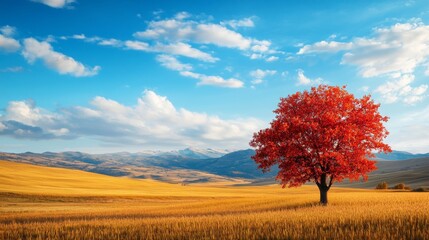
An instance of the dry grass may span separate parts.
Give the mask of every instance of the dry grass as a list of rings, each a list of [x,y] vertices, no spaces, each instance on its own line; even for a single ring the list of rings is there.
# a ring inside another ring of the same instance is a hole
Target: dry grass
[[[183,186],[160,183],[153,181],[116,178],[70,170],[44,168],[25,165],[10,165],[0,162],[0,217],[0,239],[297,239],[429,239],[429,193],[421,193],[398,191],[381,191],[333,188],[329,195],[330,205],[326,207],[317,205],[318,195],[317,188],[310,186],[294,189],[282,189],[277,186],[249,187],[225,187]],[[17,188],[13,188],[15,177]],[[29,176],[20,175],[26,172]],[[57,185],[63,182],[66,186]],[[43,174],[47,175],[43,182]]]

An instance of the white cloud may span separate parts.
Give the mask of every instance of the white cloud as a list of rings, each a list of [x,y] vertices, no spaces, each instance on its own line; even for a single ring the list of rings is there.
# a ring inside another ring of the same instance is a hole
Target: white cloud
[[[150,51],[149,44],[144,42],[138,41],[125,41],[125,45],[127,49],[137,50],[144,51]]]
[[[348,50],[353,48],[353,43],[345,43],[333,41],[329,42],[323,41],[319,42],[318,42],[311,45],[306,45],[301,48],[300,49],[297,54],[320,53],[318,52],[336,52],[344,50]]]
[[[253,50],[251,51],[262,53],[268,52],[270,49],[271,42],[266,40],[261,41],[255,40],[253,42],[254,44],[251,49]]]
[[[253,18],[242,18],[244,19],[235,20],[223,21],[222,20],[221,25],[227,25],[233,28],[234,29],[236,29],[240,27],[254,27],[254,23],[252,19]]]
[[[86,39],[86,36],[83,34],[75,34],[70,38],[79,39],[83,39],[81,40]]]
[[[59,137],[64,137],[64,133],[68,132],[68,128],[62,127],[63,123],[60,116],[36,107],[32,101],[10,101],[3,116],[0,115],[0,122],[2,126],[0,130],[0,135],[11,135],[18,138],[26,138],[43,139]]]
[[[417,87],[411,87],[410,83],[414,81],[414,71],[419,66],[426,66],[429,59],[429,25],[425,25],[418,19],[413,19],[407,23],[398,23],[389,27],[374,29],[374,33],[373,37],[366,37],[356,38],[350,42],[327,42],[323,41],[312,45],[306,45],[299,50],[298,54],[304,54],[314,52],[331,52],[346,51],[343,56],[341,63],[345,64],[356,65],[359,69],[359,74],[365,78],[381,76],[385,76],[390,77],[388,81],[377,88],[375,92],[381,94],[383,101],[387,103],[402,102],[408,104],[413,104],[419,102],[425,97],[424,93],[427,91],[428,85],[424,84]],[[429,75],[429,67],[424,74]],[[303,77],[301,77],[304,83],[307,80]]]
[[[260,55],[277,53],[270,49],[271,42],[264,40],[259,40],[243,36],[243,35],[236,31],[236,28],[241,27],[252,27],[254,24],[251,18],[247,18],[239,20],[222,21],[218,24],[199,19],[193,20],[191,15],[185,12],[177,13],[174,18],[159,20],[155,20],[150,22],[145,30],[134,33],[135,37],[148,40],[160,41],[169,43],[186,42],[186,43],[207,44],[215,45],[220,47],[235,48],[244,51],[256,52]],[[227,28],[232,26],[233,30]],[[247,55],[251,56],[251,52]]]
[[[252,41],[244,37],[240,34],[236,32],[230,30],[222,26],[215,24],[200,24],[196,26],[196,31],[194,35],[197,42],[208,44],[213,44],[224,47],[237,48],[242,49],[240,50],[246,49],[250,47]]]
[[[249,75],[253,78],[255,78],[250,82],[255,85],[258,84],[259,84],[263,82],[265,77],[274,75],[278,72],[274,70],[267,70],[257,69],[255,70],[250,72]]]
[[[356,38],[351,42],[326,42],[324,41],[302,47],[297,54],[315,53],[320,52],[330,52],[347,51],[343,56],[342,63],[354,65],[358,66],[363,77],[374,77],[386,74],[397,73],[406,74],[413,73],[416,67],[424,64],[428,61],[429,53],[429,26],[424,24],[420,21],[415,21],[408,23],[399,23],[387,28],[375,28],[373,38]]]
[[[51,138],[95,137],[104,142],[112,142],[129,145],[162,146],[178,146],[195,145],[211,147],[215,145],[221,147],[244,147],[254,132],[261,128],[264,123],[259,120],[251,118],[243,119],[222,119],[216,116],[191,111],[183,108],[178,109],[165,96],[161,96],[152,91],[146,90],[143,95],[134,106],[127,106],[115,101],[101,97],[97,97],[92,100],[89,107],[80,106],[65,108],[55,112],[50,112],[37,107],[33,103],[22,101],[10,102],[3,116],[0,116],[0,135],[7,135],[19,138],[28,138],[32,139]]]
[[[272,54],[284,54],[284,52],[278,51],[271,49],[271,42],[266,40],[257,40],[253,39],[252,43],[252,47],[249,49],[251,50],[249,55],[250,59],[263,59],[268,62],[276,61],[280,58]]]
[[[68,7],[76,0],[32,0],[32,1],[44,4],[53,8],[61,8]]]
[[[250,56],[250,59],[255,60],[253,59],[258,59],[263,58],[263,55],[261,54],[252,53]]]
[[[250,47],[252,40],[244,37],[239,33],[228,29],[222,25],[206,23],[199,23],[194,21],[188,20],[187,21],[182,18],[176,18],[174,19],[169,19],[157,21],[151,21],[145,31],[137,32],[133,35],[139,38],[149,39],[166,40],[171,42],[184,41],[189,41],[204,44],[212,44],[223,47],[246,49]]]
[[[163,66],[170,69],[178,71],[187,71],[192,70],[192,66],[188,64],[184,64],[178,61],[175,57],[167,55],[158,55],[156,58],[158,62],[160,62],[162,66]]]
[[[38,59],[42,60],[46,66],[50,68],[55,70],[61,74],[69,74],[77,77],[90,76],[96,75],[100,69],[99,65],[92,68],[88,67],[70,57],[58,52],[56,52],[48,42],[40,42],[33,38],[26,38],[24,41],[24,48],[22,54],[26,59],[29,63],[33,63]]]
[[[175,57],[167,55],[157,55],[157,61],[161,63],[161,65],[172,70],[178,71],[182,76],[191,78],[199,80],[198,85],[209,85],[230,88],[240,88],[244,86],[243,82],[237,79],[233,78],[225,79],[219,76],[209,76],[191,71],[193,67],[189,64],[184,64],[179,61]]]
[[[167,45],[163,44],[157,43],[153,46],[152,46],[145,42],[139,41],[133,41],[129,40],[124,42],[125,49],[128,49],[149,52],[164,53],[174,55],[183,56],[207,62],[215,62],[219,59],[214,57],[209,54],[202,51],[194,48],[190,45],[185,43],[180,42],[168,44]]]
[[[417,87],[411,87],[410,85],[414,80],[414,75],[410,74],[404,74],[398,78],[394,78],[393,80],[388,81],[384,84],[379,86],[374,92],[381,94],[382,98],[385,103],[394,103],[399,101],[403,102],[407,104],[413,104],[423,100],[424,94],[428,88],[428,85],[424,84]]]
[[[16,28],[8,25],[7,25],[0,27],[0,33],[1,31],[2,35],[9,37],[15,35],[16,31]]]
[[[123,45],[122,41],[115,39],[112,38],[108,39],[104,39],[100,40],[98,44],[104,46],[108,46],[121,47]]]
[[[244,55],[248,56],[252,59],[263,59],[269,62],[275,61],[280,58],[273,54],[281,53],[270,48],[271,42],[267,40],[261,40],[245,37],[236,31],[227,28],[227,26],[250,26],[251,18],[238,21],[220,24],[210,23],[211,19],[196,18],[185,12],[179,12],[174,17],[160,20],[159,18],[149,22],[147,28],[143,31],[134,33],[134,37],[141,39],[123,41],[115,39],[106,39],[99,37],[95,37],[89,38],[82,34],[72,36],[72,38],[95,42],[100,45],[108,45],[130,50],[135,50],[156,53],[161,53],[162,57],[158,56],[158,60],[163,66],[173,70],[179,71],[182,76],[190,77],[199,80],[198,85],[211,85],[234,88],[239,88],[244,86],[243,82],[235,78],[230,78],[226,79],[220,76],[207,75],[193,71],[190,64],[182,63],[178,62],[177,56],[181,56],[195,59],[206,62],[217,62],[219,59],[199,49],[209,49],[210,45],[214,45],[220,47],[233,48],[242,50]]]
[[[185,12],[180,12],[175,15],[175,19],[182,20],[190,17],[191,15],[189,13]]]
[[[244,86],[244,83],[240,80],[233,78],[225,79],[219,76],[209,76],[189,71],[182,71],[179,73],[183,76],[193,78],[199,80],[201,80],[196,84],[199,85],[209,85],[222,87],[231,88],[240,88]]]
[[[83,34],[77,34],[70,37],[63,37],[66,39],[70,38],[96,43],[103,46],[111,46],[115,47],[148,52],[163,53],[174,55],[183,56],[196,59],[207,62],[216,62],[218,59],[198,49],[194,48],[190,45],[185,43],[180,42],[176,42],[167,44],[162,44],[158,42],[153,45],[148,44],[150,43],[134,40],[122,41],[114,38],[106,39],[97,36],[93,37],[88,37]]]
[[[297,78],[298,82],[297,85],[318,85],[323,83],[323,79],[319,78],[313,79],[313,80],[304,75],[304,71],[302,69],[298,69],[297,72]]]
[[[0,34],[0,50],[2,50],[8,52],[14,52],[20,49],[20,43],[16,40],[12,38],[5,35]]]
[[[276,74],[276,71],[274,70],[264,70],[258,69],[250,72],[250,76],[255,77],[253,78],[263,79],[264,77]]]
[[[188,44],[187,44],[179,42],[178,43],[174,43],[166,45],[160,44],[155,45],[152,49],[152,51],[168,53],[169,54],[185,56],[191,58],[197,59],[208,62],[214,62],[218,60],[218,59],[211,56],[210,54],[206,53],[194,48]]]
[[[276,56],[271,56],[267,58],[266,61],[269,62],[271,62],[276,61],[280,58]]]
[[[12,37],[12,36],[16,34],[16,28],[8,25],[7,25],[0,27],[0,50],[2,50],[8,52],[14,52],[20,49],[21,45],[20,45],[19,41],[18,41]]]

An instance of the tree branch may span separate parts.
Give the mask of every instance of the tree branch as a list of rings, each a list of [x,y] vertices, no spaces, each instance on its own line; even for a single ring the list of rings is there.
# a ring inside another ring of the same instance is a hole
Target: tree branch
[[[332,174],[330,177],[330,181],[328,187],[329,190],[332,185],[334,177]]]

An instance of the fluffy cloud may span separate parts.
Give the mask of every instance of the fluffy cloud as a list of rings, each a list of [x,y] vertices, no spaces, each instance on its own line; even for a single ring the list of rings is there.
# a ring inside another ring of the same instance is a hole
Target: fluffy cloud
[[[200,81],[196,84],[199,85],[210,85],[223,87],[232,88],[240,88],[244,86],[243,82],[237,79],[233,78],[225,79],[219,76],[209,76],[189,71],[182,71],[179,73],[183,76],[193,78],[198,80]]]
[[[167,44],[155,43],[153,46],[146,42],[135,40],[128,40],[124,41],[112,38],[106,39],[99,37],[88,37],[83,34],[79,34],[68,37],[63,37],[63,39],[71,38],[85,41],[95,43],[102,46],[110,46],[119,48],[123,48],[129,50],[134,50],[148,52],[160,53],[164,53],[179,56],[183,56],[207,62],[216,62],[218,59],[198,49],[194,48],[190,45],[185,43],[179,42]]]
[[[32,1],[44,4],[53,8],[62,8],[70,6],[75,0],[32,0]]]
[[[63,126],[63,122],[61,116],[48,112],[36,107],[32,101],[11,101],[7,107],[4,115],[0,117],[0,135],[11,135],[17,138],[43,139],[56,138],[68,138],[69,130]]]
[[[297,54],[320,53],[318,52],[337,52],[343,50],[348,50],[352,48],[353,47],[353,43],[344,43],[333,41],[329,42],[323,41],[319,42],[318,42],[311,45],[306,45],[301,48],[300,49]]]
[[[95,43],[101,45],[105,45],[112,46],[129,50],[134,50],[154,53],[158,53],[157,60],[165,67],[179,72],[183,76],[193,78],[199,80],[198,85],[208,85],[235,88],[239,88],[243,86],[243,82],[235,78],[230,78],[226,79],[220,76],[208,75],[196,72],[192,68],[191,64],[182,63],[177,60],[178,57],[185,57],[211,63],[219,61],[219,59],[213,56],[205,49],[210,49],[213,45],[219,47],[239,49],[245,56],[249,56],[252,59],[263,59],[268,62],[276,61],[280,58],[274,55],[281,52],[271,49],[271,42],[266,40],[261,40],[245,37],[234,29],[240,27],[249,27],[253,26],[253,21],[249,18],[238,20],[225,21],[218,24],[199,18],[195,18],[187,12],[179,12],[174,17],[160,20],[159,16],[154,20],[149,22],[146,29],[143,31],[133,33],[135,40],[128,40],[106,39],[99,37],[87,37],[83,34],[70,36],[63,39],[73,38]]]
[[[263,82],[265,77],[274,75],[278,71],[272,70],[264,70],[258,69],[253,71],[252,71],[248,74],[253,78],[252,83],[253,85],[259,84]]]
[[[108,39],[104,39],[100,40],[98,44],[104,46],[108,46],[121,47],[123,45],[122,41],[115,39],[112,38]]]
[[[377,88],[375,91],[381,95],[385,103],[393,103],[399,101],[401,101],[407,104],[413,104],[422,100],[427,89],[429,85],[423,84],[418,87],[411,87],[410,85],[414,80],[414,75],[410,74],[406,74],[385,83]]]
[[[276,72],[275,70],[264,70],[258,69],[250,72],[250,76],[254,77],[252,78],[262,79],[266,77],[267,76],[273,75],[277,73]]]
[[[13,36],[16,32],[16,28],[8,25],[6,25],[0,28],[0,30],[1,34],[5,36]]]
[[[235,20],[223,21],[222,20],[221,25],[227,25],[235,29],[242,27],[254,27],[254,23],[252,19],[250,18],[242,18],[244,19]]]
[[[267,62],[271,62],[276,61],[280,58],[276,56],[269,56],[271,57],[267,57],[266,60]]]
[[[183,108],[178,109],[165,97],[159,95],[152,91],[145,91],[142,97],[138,99],[135,106],[127,106],[115,101],[101,97],[94,98],[89,107],[78,106],[59,110],[53,113],[37,107],[32,103],[27,101],[20,101],[10,102],[4,115],[0,116],[0,134],[21,138],[37,139],[44,138],[72,138],[84,136],[96,137],[105,142],[114,142],[122,144],[130,144],[150,146],[168,145],[175,146],[193,145],[206,146],[211,146],[215,145],[225,147],[242,146],[247,143],[253,133],[262,127],[263,123],[256,119],[237,119],[227,120],[203,113],[193,112]]]
[[[152,51],[158,52],[162,52],[175,55],[179,55],[197,59],[208,62],[214,62],[218,60],[218,59],[211,56],[210,54],[206,53],[194,48],[188,44],[179,42],[178,43],[174,43],[166,45],[161,44],[157,44],[152,48]]]
[[[275,54],[282,53],[284,52],[277,51],[270,48],[271,44],[271,42],[266,40],[258,41],[260,40],[253,40],[253,46],[251,47],[251,51],[250,56],[249,54],[250,59],[265,59],[265,61],[270,62],[271,62],[275,61],[279,59],[279,57],[272,55]]]
[[[385,74],[396,73],[403,73],[401,74],[413,73],[416,67],[427,62],[429,55],[429,26],[419,22],[398,24],[399,23],[387,28],[378,28],[374,30],[374,37],[370,38],[356,38],[351,42],[328,42],[324,41],[309,45],[303,46],[297,53],[301,54],[323,52],[335,52],[347,50],[343,56],[342,63],[354,65],[358,66],[363,77],[373,77]]]
[[[180,19],[176,18],[174,19],[169,19],[157,21],[151,21],[145,31],[137,32],[133,35],[139,38],[148,39],[158,39],[156,40],[164,39],[172,42],[183,41],[189,41],[204,44],[212,44],[223,47],[246,49],[251,46],[252,40],[244,37],[240,33],[230,30],[223,26],[216,24],[198,23],[194,21],[187,21],[182,18]]]
[[[2,50],[8,52],[14,52],[20,49],[20,43],[12,37],[15,33],[16,29],[15,28],[8,25],[1,27],[0,30],[1,34],[0,35],[0,50]]]
[[[297,85],[318,85],[324,82],[323,81],[321,78],[311,79],[304,75],[304,71],[302,69],[298,69],[297,72],[297,78],[298,82]]]
[[[172,70],[179,71],[180,75],[191,78],[199,80],[198,85],[209,85],[230,88],[240,88],[244,86],[243,82],[237,79],[233,78],[225,79],[219,76],[209,76],[191,71],[193,67],[189,64],[182,63],[173,56],[165,55],[157,55],[157,61],[161,63],[161,65]]]
[[[150,48],[148,43],[139,41],[133,41],[127,40],[129,41],[125,41],[124,45],[125,43],[126,48],[134,50],[145,51],[150,51]]]
[[[271,57],[265,55],[277,53],[275,51],[269,49],[271,42],[264,40],[259,40],[243,36],[243,35],[236,31],[236,28],[241,27],[253,27],[254,24],[251,18],[247,18],[239,20],[233,20],[220,22],[219,24],[200,20],[191,20],[191,15],[187,13],[183,12],[178,14],[174,17],[169,19],[155,20],[150,22],[145,30],[134,33],[135,37],[142,39],[172,43],[182,42],[190,43],[215,45],[220,47],[233,48],[248,52],[251,52],[247,55],[252,56],[252,52],[258,55],[253,55],[253,59]],[[274,57],[269,60],[273,61]],[[234,28],[230,30],[228,27]]]
[[[378,28],[374,30],[374,36],[370,38],[356,38],[350,42],[328,42],[324,41],[309,45],[304,46],[299,50],[298,54],[346,51],[343,56],[342,63],[358,66],[360,75],[365,78],[381,76],[388,76],[389,80],[377,88],[375,92],[380,94],[383,100],[387,103],[391,103],[400,101],[407,104],[413,104],[422,100],[425,96],[424,93],[428,90],[428,85],[424,84],[412,88],[410,84],[414,81],[414,71],[419,66],[426,66],[429,59],[429,25],[424,25],[420,20],[408,23],[399,23],[386,28]],[[302,82],[309,82],[303,77],[301,77]],[[429,67],[425,73],[429,76]]]
[[[52,47],[49,43],[44,41],[40,42],[33,38],[28,38],[24,40],[24,48],[22,54],[26,59],[29,63],[33,63],[38,59],[42,60],[46,66],[50,68],[55,70],[61,74],[69,74],[77,77],[90,76],[96,75],[100,69],[100,67],[96,66],[92,68],[86,66],[70,57],[58,52],[54,51]]]
[[[188,64],[184,64],[180,62],[175,58],[173,56],[165,55],[158,55],[156,58],[158,62],[160,62],[162,66],[177,71],[188,71],[192,69],[192,66]]]

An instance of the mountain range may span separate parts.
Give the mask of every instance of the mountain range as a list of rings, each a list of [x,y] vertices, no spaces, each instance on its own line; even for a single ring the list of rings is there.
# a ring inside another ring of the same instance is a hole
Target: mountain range
[[[79,152],[64,152],[56,153],[52,152],[36,153],[29,152],[16,154],[0,152],[0,160],[5,160],[45,166],[49,166],[83,170],[112,176],[148,179],[154,179],[167,182],[187,184],[194,183],[218,183],[241,184],[264,184],[275,183],[274,178],[277,172],[276,168],[264,174],[257,166],[251,158],[254,153],[251,149],[235,151],[211,149],[188,148],[183,150],[171,151],[147,151],[136,153],[123,152],[100,154],[90,154]],[[392,154],[376,154],[378,170],[370,174],[370,180],[366,183],[352,183],[351,186],[366,187],[372,187],[378,181],[400,182],[407,180],[407,184],[415,186],[429,186],[429,154],[415,154],[393,150]]]

